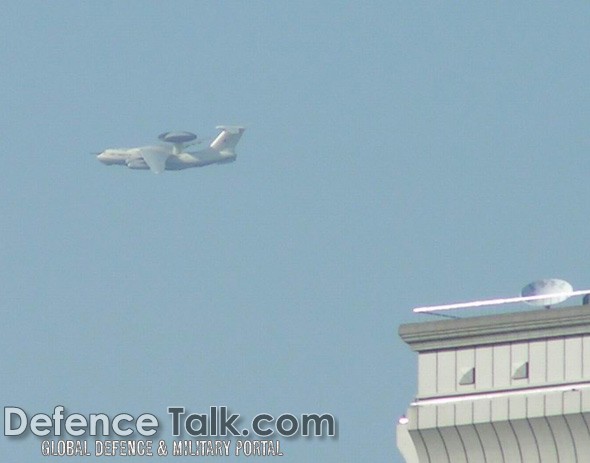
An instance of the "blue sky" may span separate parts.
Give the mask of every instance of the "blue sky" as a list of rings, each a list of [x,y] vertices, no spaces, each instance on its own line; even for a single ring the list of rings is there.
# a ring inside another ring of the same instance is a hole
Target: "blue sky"
[[[491,3],[487,2],[285,2],[28,1],[5,4],[0,21],[0,117],[4,163],[0,176],[0,305],[4,319],[0,327],[0,389],[3,406],[17,405],[32,413],[48,413],[61,403],[69,412],[156,413],[169,435],[166,406],[180,404],[196,412],[224,404],[240,414],[329,412],[338,418],[339,439],[283,440],[284,461],[402,461],[395,448],[394,427],[416,392],[415,356],[396,336],[399,324],[422,319],[410,314],[413,306],[517,294],[523,285],[537,278],[560,277],[579,289],[588,288],[588,199],[590,5],[586,2]],[[212,137],[218,124],[246,124],[235,164],[159,174],[100,165],[89,153],[111,147],[150,144],[163,131],[177,129]],[[0,460],[42,461],[36,439],[1,439]]]

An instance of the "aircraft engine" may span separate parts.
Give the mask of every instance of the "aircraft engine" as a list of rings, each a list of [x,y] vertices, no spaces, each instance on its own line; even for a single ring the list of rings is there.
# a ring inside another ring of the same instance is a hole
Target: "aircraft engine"
[[[140,169],[145,170],[150,168],[148,166],[143,159],[135,159],[127,162],[127,167],[131,169]]]

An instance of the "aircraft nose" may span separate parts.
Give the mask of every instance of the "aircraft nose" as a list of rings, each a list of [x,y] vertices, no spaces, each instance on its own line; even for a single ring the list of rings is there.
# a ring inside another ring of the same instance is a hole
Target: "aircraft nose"
[[[104,151],[96,155],[96,157],[100,162],[105,163],[107,162],[107,157]]]

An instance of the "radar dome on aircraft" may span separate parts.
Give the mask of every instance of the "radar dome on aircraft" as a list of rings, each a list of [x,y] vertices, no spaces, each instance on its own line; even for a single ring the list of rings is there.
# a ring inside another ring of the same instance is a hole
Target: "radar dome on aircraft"
[[[549,297],[540,297],[534,300],[526,301],[529,305],[550,307],[552,305],[558,304],[568,299],[573,291],[572,285],[566,281],[559,279],[542,279],[533,282],[524,287],[521,292],[521,297],[545,296]]]
[[[173,131],[169,132],[166,132],[159,135],[158,138],[163,141],[173,143],[184,143],[192,141],[196,139],[197,135],[193,133],[185,131]]]

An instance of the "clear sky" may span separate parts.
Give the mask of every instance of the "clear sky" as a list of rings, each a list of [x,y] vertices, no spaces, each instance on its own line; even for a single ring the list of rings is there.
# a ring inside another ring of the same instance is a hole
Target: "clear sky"
[[[206,412],[211,405],[226,405],[240,414],[330,412],[338,419],[338,439],[283,439],[284,462],[402,461],[395,448],[395,425],[416,392],[415,354],[397,337],[399,324],[423,319],[410,313],[413,306],[514,295],[528,282],[543,277],[564,278],[578,290],[590,287],[588,269],[590,70],[590,5],[587,1],[513,2],[139,1],[27,1],[6,3],[0,16],[0,149],[3,161],[0,173],[0,349],[0,398],[3,406],[19,406],[31,413],[48,413],[61,404],[71,413],[154,413],[162,420],[163,438],[171,434],[165,407],[180,404],[195,412]],[[151,144],[163,130],[188,130],[208,138],[219,124],[246,124],[235,164],[159,174],[101,165],[89,154],[110,147]],[[0,461],[42,462],[37,438],[0,438]]]

